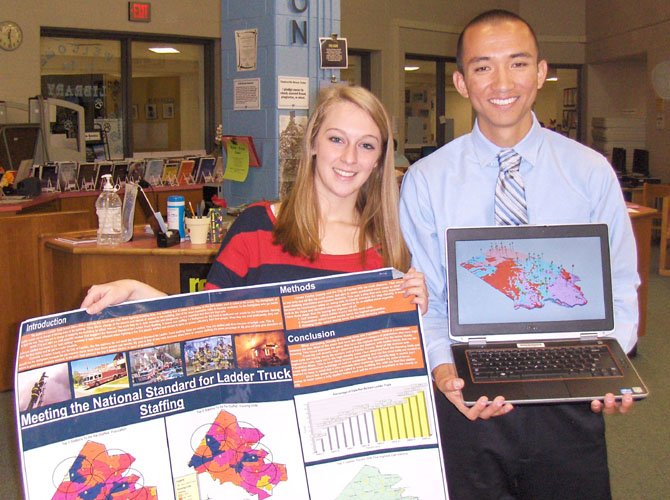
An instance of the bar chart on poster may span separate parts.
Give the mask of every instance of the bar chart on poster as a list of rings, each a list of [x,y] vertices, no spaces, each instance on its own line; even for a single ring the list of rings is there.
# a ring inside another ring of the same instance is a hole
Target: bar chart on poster
[[[432,433],[428,423],[426,397],[423,386],[415,384],[390,388],[382,387],[359,391],[355,393],[318,400],[307,403],[307,409],[311,423],[312,439],[315,451],[318,455],[343,449],[354,450],[358,449],[363,450],[367,447],[388,441],[423,438],[429,438]]]

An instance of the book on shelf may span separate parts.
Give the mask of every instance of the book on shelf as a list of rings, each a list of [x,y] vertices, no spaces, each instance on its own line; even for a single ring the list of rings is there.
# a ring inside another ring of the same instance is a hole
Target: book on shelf
[[[112,179],[112,184],[115,186],[120,186],[124,185],[127,180],[128,171],[129,167],[129,163],[125,161],[120,162],[115,162],[114,167]]]
[[[199,183],[214,182],[214,171],[216,164],[216,158],[212,157],[202,157],[199,162],[198,170],[195,176],[195,181]]]
[[[113,175],[114,165],[112,162],[100,162],[98,164],[96,180],[95,189],[98,190],[102,190],[104,183],[103,175],[109,174]]]
[[[57,190],[58,184],[58,165],[55,163],[46,163],[40,167],[40,176],[42,191],[47,192],[52,192]]]
[[[134,160],[130,162],[128,170],[128,175],[127,177],[128,181],[134,182],[136,183],[143,179],[145,174],[146,164],[144,160]]]
[[[78,187],[77,182],[78,164],[75,162],[67,161],[57,162],[57,178],[58,190],[62,192],[67,191],[76,190]]]
[[[177,182],[177,175],[179,171],[179,163],[175,162],[167,162],[164,167],[162,176],[161,181],[163,185],[175,185]]]
[[[85,162],[79,164],[77,180],[77,185],[79,190],[86,191],[94,190],[95,189],[97,174],[97,164],[93,162]]]
[[[193,179],[193,182],[197,182],[197,178],[198,172],[200,168],[200,163],[203,157],[204,156],[187,156],[186,159],[193,160],[194,162],[194,166],[192,175]]]
[[[144,173],[144,180],[152,186],[156,186],[161,184],[162,174],[163,176],[164,163],[163,159],[157,158],[147,160],[147,161]]]
[[[193,184],[194,182],[193,176],[194,172],[195,164],[195,160],[191,159],[185,159],[181,160],[177,176],[177,184],[182,185]]]

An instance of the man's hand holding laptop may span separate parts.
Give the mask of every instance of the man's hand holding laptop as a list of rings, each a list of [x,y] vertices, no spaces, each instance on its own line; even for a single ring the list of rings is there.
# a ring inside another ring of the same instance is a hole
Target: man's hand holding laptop
[[[432,372],[433,379],[437,387],[460,412],[470,420],[487,419],[503,415],[513,410],[514,406],[510,403],[506,403],[504,397],[498,396],[491,401],[485,396],[478,399],[475,405],[469,406],[465,405],[462,394],[460,389],[464,386],[464,381],[457,376],[456,370],[453,364],[440,364]],[[612,393],[607,393],[602,400],[592,400],[590,409],[595,413],[602,412],[607,415],[629,413],[633,408],[634,400],[631,394],[623,395],[621,401],[617,401]]]
[[[477,418],[486,419],[506,414],[513,409],[513,405],[505,402],[504,396],[497,396],[492,402],[485,396],[481,396],[474,405],[469,407],[465,405],[461,389],[464,385],[464,381],[457,376],[456,370],[454,364],[446,363],[437,366],[432,372],[433,379],[438,389],[443,392],[449,401],[453,404],[470,420],[476,420]]]
[[[634,400],[631,394],[627,394],[622,397],[621,401],[617,401],[612,393],[605,394],[604,401],[598,400],[591,401],[591,409],[594,413],[598,413],[602,412],[607,415],[616,414],[616,413],[625,414],[629,412],[633,408]]]

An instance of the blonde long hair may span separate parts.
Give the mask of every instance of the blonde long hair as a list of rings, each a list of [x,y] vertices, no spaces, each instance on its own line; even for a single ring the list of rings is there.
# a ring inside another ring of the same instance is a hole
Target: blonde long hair
[[[357,106],[370,116],[381,132],[382,145],[380,157],[369,178],[359,191],[356,206],[359,216],[358,246],[363,264],[369,241],[380,248],[384,264],[406,272],[410,262],[409,252],[401,234],[398,213],[399,192],[395,174],[392,130],[388,115],[380,101],[370,92],[362,87],[341,85],[324,88],[320,93],[317,105],[309,120],[302,144],[302,155],[297,170],[295,184],[282,202],[273,234],[275,243],[281,245],[284,250],[293,256],[301,256],[314,260],[322,251],[319,231],[320,209],[315,188],[315,161],[314,146],[316,138],[327,114],[335,103],[349,102]]]

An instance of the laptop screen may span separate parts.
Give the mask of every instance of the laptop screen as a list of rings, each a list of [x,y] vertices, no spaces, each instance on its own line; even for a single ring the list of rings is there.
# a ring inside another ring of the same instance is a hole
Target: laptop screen
[[[596,332],[610,331],[613,327],[613,315],[608,236],[606,224],[545,226],[509,226],[466,228],[452,228],[447,230],[447,265],[449,300],[450,335],[456,337],[503,335]]]

